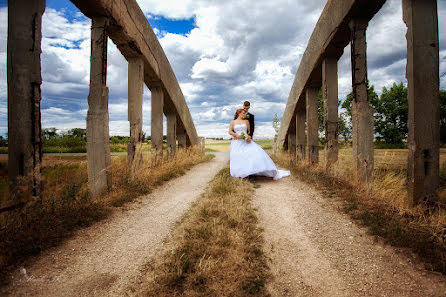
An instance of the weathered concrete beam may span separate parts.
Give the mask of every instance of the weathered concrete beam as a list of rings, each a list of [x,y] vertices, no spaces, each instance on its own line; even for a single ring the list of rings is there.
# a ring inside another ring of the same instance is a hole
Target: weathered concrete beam
[[[111,186],[111,182],[109,136],[108,94],[108,89],[106,85],[107,63],[107,45],[108,37],[107,33],[108,23],[108,19],[104,17],[96,17],[92,19],[91,37],[90,84],[90,90],[88,98],[88,103],[89,107],[87,115],[87,148],[88,170],[88,184],[89,192],[94,198],[102,192]]]
[[[353,92],[352,113],[353,163],[355,172],[359,180],[363,182],[368,182],[372,181],[374,162],[373,137],[374,126],[373,110],[368,99],[367,83],[366,34],[366,29],[369,21],[365,19],[352,19],[349,24],[352,32],[351,51],[352,85]]]
[[[321,84],[321,67],[322,61],[326,56],[331,57],[338,58],[342,55],[343,50],[350,40],[350,33],[348,24],[351,19],[358,16],[370,20],[373,16],[382,6],[386,0],[376,0],[372,1],[366,0],[328,0],[314,29],[305,51],[303,55],[291,89],[284,114],[282,118],[279,134],[277,140],[277,144],[281,147],[283,147],[289,127],[291,121],[296,109],[299,98],[305,98],[304,93],[306,88],[312,85]]]
[[[175,155],[176,151],[176,125],[177,127],[176,120],[176,114],[172,112],[166,114],[167,122],[167,154],[169,158]]]
[[[107,16],[110,20],[110,37],[127,60],[136,57],[141,57],[144,61],[144,80],[148,88],[159,87],[168,93],[169,97],[172,102],[179,119],[183,124],[192,145],[199,145],[198,136],[191,115],[177,80],[168,60],[158,40],[146,18],[135,0],[71,0],[85,15],[91,18],[98,16]]]
[[[151,93],[151,135],[152,157],[152,163],[156,164],[162,159],[163,153],[163,114],[164,94],[162,88],[158,87],[153,87],[155,88],[150,89]]]
[[[128,145],[128,154],[127,158],[128,162],[129,174],[131,178],[135,177],[143,166],[142,149],[142,130],[143,116],[142,111],[143,107],[144,61],[140,58],[129,59],[128,68],[128,117],[130,124],[130,141]]]
[[[6,202],[8,205],[21,203],[40,198],[41,186],[41,150],[42,146],[41,137],[40,107],[41,95],[41,65],[40,60],[42,35],[41,31],[42,15],[45,9],[45,0],[17,0],[8,2],[8,27],[7,60],[8,102],[8,168],[10,201]]]
[[[306,108],[307,130],[307,159],[310,164],[317,164],[319,159],[318,142],[318,109],[317,111],[318,94],[319,88],[307,88],[306,91]]]
[[[296,115],[296,158],[297,162],[303,162],[305,159],[306,136],[305,131],[306,112],[306,108],[305,107],[303,108],[297,108]]]
[[[338,159],[338,88],[337,65],[337,58],[324,58],[322,65],[322,91],[324,106],[324,122],[326,143],[325,146],[325,155],[326,161],[325,166],[327,171]]]
[[[407,59],[406,76],[408,83],[409,118],[408,123],[409,128],[408,145],[409,150],[408,165],[408,192],[409,204],[414,205],[426,199],[433,200],[438,199],[436,193],[439,183],[439,52],[437,0],[403,0],[403,18],[407,28]]]

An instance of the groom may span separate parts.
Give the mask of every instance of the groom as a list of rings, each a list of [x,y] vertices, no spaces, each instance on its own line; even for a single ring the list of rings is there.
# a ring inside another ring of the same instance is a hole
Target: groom
[[[243,105],[243,108],[245,112],[245,119],[248,120],[248,121],[250,125],[250,130],[249,135],[251,136],[251,140],[253,138],[254,130],[254,124],[255,126],[254,119],[254,115],[248,112],[248,111],[250,107],[250,103],[249,101],[245,101]]]

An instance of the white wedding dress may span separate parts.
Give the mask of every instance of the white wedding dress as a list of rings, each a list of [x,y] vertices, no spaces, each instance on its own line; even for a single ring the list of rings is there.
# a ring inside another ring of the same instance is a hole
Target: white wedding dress
[[[249,143],[242,139],[233,139],[230,146],[230,174],[234,177],[246,177],[250,175],[254,175],[271,177],[277,180],[290,175],[290,171],[282,170],[278,170],[274,163],[266,152],[258,145],[253,140]],[[247,124],[235,124],[233,128],[235,133],[239,135],[243,132],[247,134]]]

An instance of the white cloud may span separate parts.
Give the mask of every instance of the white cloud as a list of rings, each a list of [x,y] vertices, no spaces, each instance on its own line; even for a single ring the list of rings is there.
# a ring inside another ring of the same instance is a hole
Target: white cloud
[[[256,115],[256,136],[274,136],[271,122],[275,114],[282,115],[294,77],[314,27],[327,0],[302,1],[270,0],[211,1],[205,0],[137,0],[149,21],[157,15],[172,19],[195,19],[195,28],[185,35],[154,29],[180,84],[199,135],[221,137],[227,135],[227,125],[244,100],[251,100],[251,112]],[[90,21],[77,15],[71,22],[62,11],[46,9],[43,20],[42,61],[43,92],[42,107],[42,122],[51,126],[84,127],[89,83],[90,53]],[[394,82],[405,81],[406,27],[402,20],[401,0],[388,0],[380,12],[371,21],[367,31],[368,53],[368,79],[379,93],[384,86],[389,87]],[[107,84],[109,88],[110,134],[128,135],[127,106],[127,63],[113,43],[109,42]],[[0,14],[0,120],[5,123],[6,89],[6,40],[7,8],[2,8]],[[338,65],[339,98],[344,98],[351,90],[350,48],[346,47]],[[439,17],[440,46],[440,74],[446,72],[446,18]],[[143,110],[144,131],[150,134],[150,91],[145,87]],[[446,1],[438,1],[439,16],[446,14]],[[441,78],[441,87],[446,89],[446,75]],[[0,134],[4,125],[0,124]]]
[[[192,69],[192,73],[191,78],[205,78],[211,74],[215,74],[228,75],[230,74],[230,70],[227,64],[226,63],[221,61],[217,58],[209,59],[207,57],[196,62]]]

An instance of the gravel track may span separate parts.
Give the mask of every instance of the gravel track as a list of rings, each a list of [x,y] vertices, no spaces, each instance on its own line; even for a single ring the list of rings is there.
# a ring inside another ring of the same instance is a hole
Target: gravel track
[[[333,198],[327,199],[308,185],[292,177],[276,181],[258,177],[256,182],[260,187],[255,191],[253,204],[257,208],[261,227],[265,230],[265,249],[273,277],[266,287],[273,296],[446,296],[446,276],[424,270],[421,262],[414,256],[408,256],[400,250],[384,244],[367,234],[367,229],[356,225],[348,216],[340,211],[340,202]],[[217,157],[210,162],[195,166],[183,176],[175,179],[114,213],[111,217],[88,228],[78,231],[76,235],[59,246],[43,253],[12,273],[10,285],[0,289],[0,296],[118,296],[133,295],[129,288],[137,288],[141,278],[141,272],[163,252],[163,245],[175,223],[199,197],[215,174],[226,165],[229,157],[227,153],[216,153]]]
[[[229,154],[215,154],[218,156],[209,162],[195,166],[183,176],[170,181],[146,196],[139,198],[134,202],[129,204],[120,211],[116,211],[109,219],[77,232],[75,236],[60,246],[49,250],[12,273],[10,286],[0,289],[0,295],[5,296],[123,296],[127,294],[129,285],[138,281],[144,265],[150,262],[163,246],[163,242],[168,236],[174,224],[190,207],[193,202],[198,199],[210,181],[218,171],[227,165]]]
[[[426,271],[414,255],[408,256],[399,249],[384,244],[367,234],[367,229],[356,224],[340,210],[340,200],[323,198],[319,192],[299,180],[292,177],[276,181],[258,179],[257,184],[261,186],[255,192],[254,205],[257,209],[261,227],[265,229],[265,252],[270,259],[270,264],[273,280],[267,286],[272,296],[419,296],[446,296],[446,277],[440,274]]]

